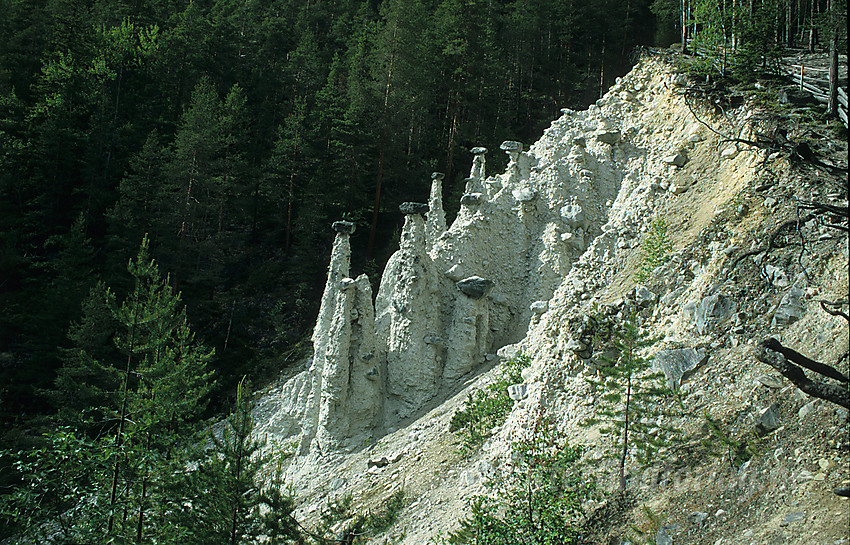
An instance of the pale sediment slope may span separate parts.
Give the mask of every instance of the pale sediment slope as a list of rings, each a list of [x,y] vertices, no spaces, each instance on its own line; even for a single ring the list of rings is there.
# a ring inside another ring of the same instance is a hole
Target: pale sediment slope
[[[635,507],[607,520],[594,537],[599,542],[629,533],[628,522],[645,526],[640,504],[662,514],[675,543],[838,543],[847,536],[850,505],[829,491],[848,479],[848,451],[834,448],[847,441],[846,411],[806,396],[755,357],[755,343],[767,336],[830,365],[848,350],[848,322],[825,312],[818,301],[847,298],[848,237],[811,222],[801,229],[807,245],[768,249],[730,265],[743,252],[766,245],[777,225],[796,215],[793,198],[846,204],[846,187],[811,169],[792,169],[787,155],[727,142],[696,118],[684,99],[687,82],[660,59],[647,57],[595,104],[583,112],[566,111],[527,152],[506,141],[510,162],[505,174],[486,176],[484,151],[477,148],[459,215],[448,229],[441,218],[440,175],[434,175],[430,208],[409,206],[400,248],[387,265],[374,305],[367,278],[349,279],[347,226],[339,224],[327,287],[314,337],[315,356],[301,374],[266,391],[257,408],[258,430],[275,444],[298,446],[288,465],[288,478],[301,506],[297,516],[311,524],[331,499],[351,494],[354,513],[372,509],[401,487],[408,502],[395,526],[374,542],[435,543],[455,528],[469,497],[485,490],[483,482],[509,464],[510,443],[528,433],[539,419],[550,416],[573,442],[588,445],[587,459],[598,459],[605,448],[597,434],[577,424],[594,410],[584,377],[594,374],[595,355],[582,343],[580,323],[595,308],[614,316],[637,308],[646,327],[664,338],[651,351],[695,349],[697,368],[680,378],[688,415],[673,422],[682,428],[693,448],[669,452],[648,468],[631,470],[629,485]],[[470,390],[489,381],[501,356],[523,351],[533,359],[523,376],[527,393],[479,452],[462,459],[447,424]],[[748,433],[760,412],[772,405],[782,425],[758,441],[757,453],[745,467],[732,467],[727,456],[711,456],[698,449],[700,439],[710,438],[703,415],[724,423],[731,435]],[[772,130],[771,122],[746,105],[716,113],[692,98],[695,113],[719,133],[744,138]],[[655,218],[665,219],[674,250],[670,260],[635,291],[634,277],[643,239]],[[594,468],[602,488],[610,490],[613,482],[605,461]],[[367,461],[384,456],[388,464],[368,469]],[[837,366],[847,374],[846,358]]]

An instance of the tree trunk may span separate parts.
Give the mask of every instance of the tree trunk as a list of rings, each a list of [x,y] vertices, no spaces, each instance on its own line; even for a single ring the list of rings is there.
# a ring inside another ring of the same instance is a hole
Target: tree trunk
[[[838,87],[838,52],[837,41],[838,27],[833,27],[830,43],[830,55],[829,78],[828,111],[829,116],[838,116],[838,97],[837,93]]]
[[[600,89],[599,96],[601,99],[604,94],[605,90],[604,84],[605,66],[606,44],[606,38],[603,34],[603,38],[601,51],[600,74]]]
[[[817,39],[815,24],[816,15],[817,11],[817,2],[814,0],[812,0],[811,9],[810,26],[808,48],[809,52],[814,52],[815,47]]]
[[[684,54],[688,53],[687,52],[687,0],[681,0],[681,52]]]
[[[149,465],[147,461],[145,463],[145,468],[143,472],[141,496],[139,502],[136,542],[138,543],[142,543],[144,520],[145,505],[149,476]],[[151,434],[148,430],[146,449],[149,455],[151,445]]]
[[[631,371],[627,378],[627,384],[626,401],[624,417],[623,443],[621,457],[619,463],[619,478],[618,489],[621,493],[625,491],[626,486],[625,469],[624,469],[628,451],[628,440],[630,420],[629,418],[630,414],[631,378]]]
[[[135,337],[138,320],[139,296],[140,285],[137,279],[133,315],[133,322],[130,331],[129,348],[124,380],[122,388],[123,397],[120,415],[119,425],[115,439],[116,452],[120,449],[123,441],[123,436],[124,426],[127,416],[129,392],[129,378],[132,366],[132,358],[135,341]],[[107,528],[107,535],[111,534],[114,526],[115,506],[117,499],[117,490],[121,458],[120,454],[116,453],[116,459],[113,467],[110,496],[110,511]]]
[[[383,173],[387,142],[389,105],[389,99],[391,91],[393,78],[394,64],[396,52],[396,44],[397,22],[393,29],[392,42],[392,46],[386,80],[385,94],[382,117],[382,131],[375,194],[372,217],[366,255],[367,258],[371,258],[374,253],[374,247],[379,213],[382,185]]]

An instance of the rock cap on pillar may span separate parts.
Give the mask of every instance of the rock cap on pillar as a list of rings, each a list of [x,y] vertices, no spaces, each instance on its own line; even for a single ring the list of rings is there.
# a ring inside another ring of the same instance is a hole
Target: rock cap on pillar
[[[335,232],[340,233],[349,234],[353,234],[355,230],[355,224],[351,222],[345,221],[337,221],[332,223],[332,228]]]
[[[432,172],[431,177],[432,180],[443,180],[445,177],[445,173],[439,172]]]
[[[493,288],[496,284],[491,280],[482,278],[478,276],[471,276],[456,283],[457,288],[464,294],[473,299],[479,299],[487,295]]]
[[[475,155],[479,155],[486,154],[488,150],[487,149],[486,147],[476,146],[478,147],[473,147],[469,152]]]
[[[460,200],[460,204],[466,206],[476,206],[480,204],[482,200],[482,193],[468,193],[463,195]]]
[[[523,146],[521,142],[515,141],[508,141],[510,140],[504,142],[500,145],[500,149],[507,152],[514,152],[518,153],[522,151]]]
[[[430,209],[429,205],[426,203],[408,202],[400,204],[399,208],[400,212],[405,215],[414,215],[418,214],[421,215],[427,213]]]

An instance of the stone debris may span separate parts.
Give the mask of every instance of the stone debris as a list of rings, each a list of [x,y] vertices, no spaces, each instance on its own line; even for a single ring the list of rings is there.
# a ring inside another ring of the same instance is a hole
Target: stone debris
[[[653,361],[653,369],[663,372],[666,378],[667,387],[673,390],[678,390],[684,379],[691,374],[708,360],[708,355],[703,351],[698,351],[693,348],[680,348],[682,349],[662,350],[655,354]]]
[[[763,435],[769,433],[778,429],[781,425],[778,414],[777,415],[778,407],[776,404],[772,404],[772,405],[760,411],[757,416],[755,425],[758,432]]]
[[[724,322],[735,312],[736,306],[732,298],[726,295],[720,294],[715,294],[702,299],[696,307],[694,317],[697,332],[701,335],[707,335],[715,331],[720,324]]]
[[[566,110],[530,148],[511,140],[501,146],[509,161],[504,173],[485,173],[485,148],[472,148],[472,166],[456,219],[447,226],[442,200],[444,175],[433,173],[428,203],[407,203],[398,249],[387,262],[374,300],[369,277],[352,277],[349,240],[354,224],[337,224],[326,283],[313,336],[313,354],[294,375],[262,398],[257,434],[298,445],[285,476],[305,503],[304,513],[321,513],[320,496],[342,489],[358,498],[383,496],[400,487],[416,496],[403,514],[403,544],[427,543],[454,530],[468,497],[483,489],[483,483],[511,464],[511,443],[531,429],[539,415],[554,416],[565,431],[583,437],[577,423],[592,412],[594,397],[587,382],[605,349],[585,318],[595,313],[615,322],[636,312],[644,328],[666,340],[646,352],[671,388],[682,390],[688,410],[698,415],[707,410],[734,434],[771,433],[769,441],[784,441],[797,427],[819,425],[836,414],[811,401],[754,359],[753,346],[772,324],[783,338],[805,347],[811,320],[824,313],[803,312],[807,285],[818,287],[809,297],[826,295],[823,283],[785,284],[805,267],[822,281],[820,256],[804,255],[813,264],[800,266],[775,252],[763,252],[738,265],[736,274],[769,274],[770,286],[754,300],[738,277],[723,269],[732,259],[766,242],[761,235],[737,230],[772,214],[771,222],[785,220],[783,159],[775,157],[770,181],[757,174],[764,158],[755,151],[740,152],[735,160],[718,161],[718,138],[705,130],[671,87],[688,84],[685,75],[669,76],[646,66],[621,79],[599,103],[581,112]],[[453,437],[445,433],[453,413],[470,393],[498,375],[500,364],[523,353],[532,361],[521,373],[523,382],[507,387],[513,410],[470,461],[455,461]],[[732,483],[743,482],[741,494],[754,494],[770,463],[788,474],[777,496],[801,487],[840,485],[832,454],[817,453],[812,461],[785,441],[783,454],[754,459]],[[669,218],[672,236],[695,236],[698,241],[680,249],[640,287],[630,279],[639,243],[654,219],[673,210],[687,213]],[[681,534],[666,526],[655,541],[691,539],[733,522],[739,511],[734,504],[718,503],[715,496],[689,515],[679,510],[676,520],[691,523]],[[767,208],[751,212],[743,222],[729,199],[742,194],[752,198],[747,186],[761,192]],[[824,347],[835,343],[840,333],[827,328],[812,333]],[[600,448],[590,447],[587,456],[604,464]],[[799,415],[781,432],[781,415]],[[672,489],[662,484],[656,492],[674,498]],[[655,471],[668,462],[667,453],[654,463]],[[822,456],[833,464],[824,468],[814,462]],[[680,150],[667,156],[657,150]]]

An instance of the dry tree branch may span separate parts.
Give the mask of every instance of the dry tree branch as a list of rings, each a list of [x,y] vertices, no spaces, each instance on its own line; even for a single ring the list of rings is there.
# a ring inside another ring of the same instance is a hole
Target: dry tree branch
[[[786,359],[786,354],[792,356],[794,362],[807,367],[811,365],[818,369],[812,369],[822,374],[826,371],[830,377],[841,377],[842,382],[847,382],[848,378],[830,366],[816,362],[780,344],[776,339],[768,338],[761,342],[758,359],[774,368],[806,394],[826,400],[846,408],[850,409],[850,391],[845,387],[809,379],[801,368]]]
[[[850,315],[843,312],[839,309],[842,306],[848,304],[848,300],[841,300],[836,302],[820,301],[820,305],[823,310],[829,314],[833,316],[840,316],[846,319],[850,324]],[[836,307],[831,309],[826,307]]]

